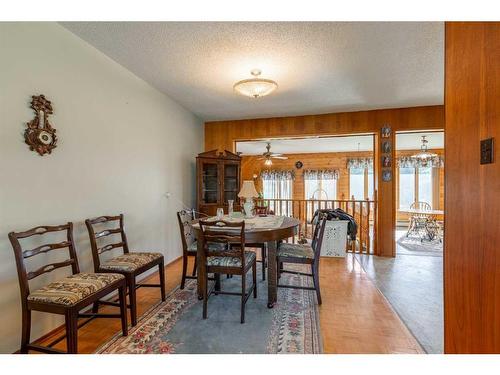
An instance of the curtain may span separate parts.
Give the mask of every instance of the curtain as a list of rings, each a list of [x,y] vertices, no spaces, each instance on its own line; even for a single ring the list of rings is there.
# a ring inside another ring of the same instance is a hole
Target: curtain
[[[304,180],[337,180],[339,177],[339,171],[337,170],[305,170],[303,176]]]
[[[408,157],[403,157],[397,158],[397,165],[401,168],[410,168],[425,167],[440,168],[444,167],[444,157],[439,156],[428,159],[424,159]]]
[[[263,199],[275,199],[290,200],[290,201],[275,202],[271,201],[269,204],[270,208],[278,215],[292,214],[292,201],[293,193],[292,189],[295,176],[293,171],[266,170],[261,172],[261,176],[263,184]]]
[[[349,158],[347,161],[347,168],[349,169],[353,168],[354,169],[372,169],[373,167],[373,158]]]
[[[261,178],[264,180],[289,180],[291,181],[295,179],[295,174],[293,170],[265,170],[261,172]]]

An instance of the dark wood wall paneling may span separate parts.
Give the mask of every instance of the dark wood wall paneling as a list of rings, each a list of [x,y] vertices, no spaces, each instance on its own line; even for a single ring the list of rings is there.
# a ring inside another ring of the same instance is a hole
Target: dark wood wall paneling
[[[446,113],[445,142],[446,173],[445,182],[445,202],[446,218],[444,271],[445,279],[445,353],[500,353],[500,162],[498,158],[498,149],[500,138],[500,23],[447,23],[445,29],[445,103]],[[497,150],[493,164],[480,165],[480,139],[495,137]]]

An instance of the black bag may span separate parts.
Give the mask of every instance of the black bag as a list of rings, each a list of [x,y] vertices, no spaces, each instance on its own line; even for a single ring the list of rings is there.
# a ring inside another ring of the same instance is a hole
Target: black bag
[[[320,214],[325,214],[327,220],[344,220],[348,221],[347,233],[351,240],[355,240],[357,233],[357,224],[353,216],[347,213],[339,208],[334,209],[320,209],[316,210],[313,216],[312,223],[316,223]]]

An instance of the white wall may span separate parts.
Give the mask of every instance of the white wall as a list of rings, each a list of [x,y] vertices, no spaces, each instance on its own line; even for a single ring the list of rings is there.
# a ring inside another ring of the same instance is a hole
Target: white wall
[[[19,348],[21,312],[18,282],[13,252],[7,237],[8,232],[28,229],[37,225],[57,224],[74,221],[78,255],[82,271],[92,271],[90,247],[83,220],[88,217],[124,213],[128,239],[132,249],[156,250],[163,252],[168,263],[182,253],[175,213],[181,206],[179,200],[191,206],[195,199],[195,155],[202,151],[203,129],[200,119],[56,23],[0,23],[0,310],[2,317],[0,328],[0,352],[13,352]],[[41,157],[28,149],[23,140],[24,124],[33,118],[33,112],[29,107],[31,95],[43,94],[53,103],[54,113],[51,120],[57,131],[59,142],[52,154]],[[62,322],[58,317],[37,313],[33,317],[32,337],[37,338]],[[45,282],[62,275],[52,273],[39,282]],[[169,200],[163,195],[168,191],[173,194]],[[41,261],[51,261],[51,253]]]

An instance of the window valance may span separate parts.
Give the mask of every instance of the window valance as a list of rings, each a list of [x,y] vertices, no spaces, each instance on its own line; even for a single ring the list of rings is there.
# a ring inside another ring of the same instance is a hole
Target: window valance
[[[440,168],[444,167],[444,157],[438,156],[427,160],[423,159],[408,157],[401,157],[397,159],[397,163],[398,167],[402,168],[406,168],[425,167]]]
[[[303,176],[305,181],[306,180],[331,180],[335,179],[335,180],[339,178],[339,171],[337,170],[305,170]]]
[[[295,178],[295,172],[292,170],[263,170],[260,175],[263,180],[294,180]]]
[[[354,169],[367,169],[365,168],[372,169],[373,167],[373,158],[349,158],[347,161],[347,168],[349,169],[353,168]]]

